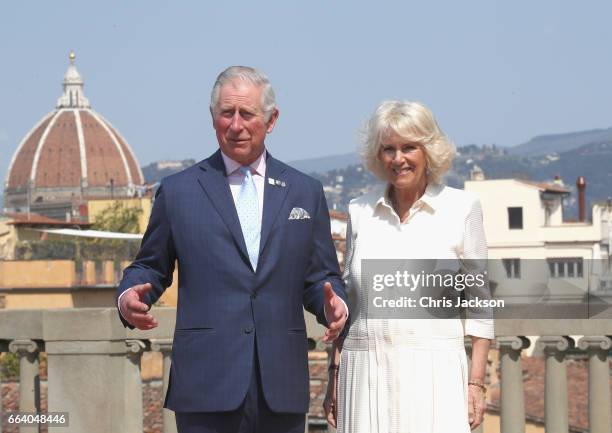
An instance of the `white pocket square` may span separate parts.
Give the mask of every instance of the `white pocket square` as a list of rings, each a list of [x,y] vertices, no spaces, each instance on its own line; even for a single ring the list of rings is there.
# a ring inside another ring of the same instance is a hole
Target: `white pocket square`
[[[291,211],[288,220],[292,220],[309,219],[311,218],[308,212],[302,208],[298,207],[294,207]]]

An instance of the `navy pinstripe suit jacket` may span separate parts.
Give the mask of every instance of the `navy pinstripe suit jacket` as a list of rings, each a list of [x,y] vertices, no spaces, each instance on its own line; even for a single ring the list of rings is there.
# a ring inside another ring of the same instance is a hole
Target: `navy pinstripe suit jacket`
[[[272,411],[302,413],[308,411],[309,391],[306,331],[302,307],[314,314],[320,323],[325,324],[323,282],[330,281],[337,295],[347,301],[331,236],[328,210],[321,183],[267,155],[266,178],[283,181],[286,186],[274,185],[265,180],[264,200],[259,259],[256,273],[252,269],[227,179],[221,154],[218,150],[212,156],[181,172],[164,179],[158,189],[149,224],[136,259],[125,271],[117,294],[134,285],[150,282],[153,287],[145,301],[151,306],[171,283],[175,260],[179,267],[177,319],[173,345],[171,374],[165,407],[176,411],[191,412],[229,411],[238,408],[246,394],[253,369],[253,351],[257,350],[264,396]],[[288,219],[293,207],[305,208],[311,219]]]

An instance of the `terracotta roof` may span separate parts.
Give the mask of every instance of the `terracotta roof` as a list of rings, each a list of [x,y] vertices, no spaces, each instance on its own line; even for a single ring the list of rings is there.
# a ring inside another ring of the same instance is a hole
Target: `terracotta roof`
[[[13,158],[7,179],[9,188],[27,187],[28,180],[32,180],[30,188],[80,187],[82,181],[93,187],[109,185],[111,178],[116,187],[144,184],[144,180],[137,161],[128,145],[116,130],[98,114],[87,108],[81,109],[59,109],[44,118],[23,140]]]
[[[536,187],[543,191],[557,193],[570,193],[570,189],[564,186],[552,183],[538,182],[520,179],[515,179],[519,182],[532,186]]]
[[[67,221],[59,220],[34,213],[27,214],[25,213],[6,213],[1,216],[11,220],[6,224],[18,226],[28,225],[43,226],[54,226],[73,227],[76,225],[83,227],[90,226],[93,224],[76,220]]]

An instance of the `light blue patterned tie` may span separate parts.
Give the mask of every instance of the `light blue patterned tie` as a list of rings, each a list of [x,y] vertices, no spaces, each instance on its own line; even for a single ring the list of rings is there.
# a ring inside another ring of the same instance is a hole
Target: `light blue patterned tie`
[[[241,167],[240,171],[244,174],[244,178],[240,188],[236,203],[236,207],[248,253],[250,261],[254,270],[257,268],[260,240],[260,228],[261,230],[260,220],[258,198],[256,187],[252,176],[250,167]]]

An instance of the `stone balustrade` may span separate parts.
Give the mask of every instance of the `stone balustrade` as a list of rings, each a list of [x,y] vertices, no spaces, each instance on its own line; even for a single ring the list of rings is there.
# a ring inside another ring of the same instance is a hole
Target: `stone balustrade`
[[[142,390],[140,362],[143,351],[153,351],[162,353],[164,393],[167,388],[172,340],[176,311],[172,308],[156,308],[155,313],[160,325],[151,331],[128,330],[121,325],[115,309],[85,308],[48,310],[0,310],[0,351],[18,354],[20,361],[20,411],[39,411],[38,353],[45,351],[47,355],[47,402],[49,412],[69,412],[70,427],[50,427],[48,431],[102,433],[115,432],[142,433]],[[612,320],[497,320],[496,337],[500,357],[501,387],[501,433],[525,432],[525,409],[521,360],[521,351],[529,347],[529,341],[525,336],[539,336],[535,347],[545,355],[545,423],[547,433],[568,432],[568,397],[565,360],[568,350],[575,348],[586,353],[589,361],[589,423],[591,433],[611,433],[611,419],[610,372],[608,360],[612,346]],[[319,341],[324,330],[307,314],[308,336],[315,342]],[[176,432],[172,411],[163,410],[163,433]],[[20,432],[38,432],[38,427],[21,427]],[[575,341],[567,335],[583,335]]]

